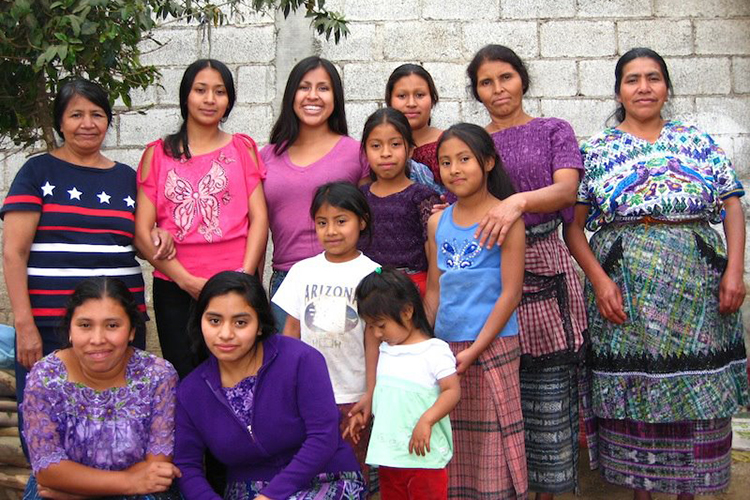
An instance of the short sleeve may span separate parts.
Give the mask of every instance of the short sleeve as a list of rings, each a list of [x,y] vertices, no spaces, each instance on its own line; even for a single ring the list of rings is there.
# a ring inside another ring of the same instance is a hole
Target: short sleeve
[[[271,300],[288,314],[296,319],[301,319],[302,315],[302,290],[305,290],[300,282],[300,262],[292,266],[292,267],[279,288],[273,296]]]
[[[720,198],[724,200],[730,197],[735,196],[741,197],[745,194],[743,185],[739,180],[731,162],[722,148],[707,134],[703,134],[706,140],[706,147],[705,156],[710,164],[714,174],[715,182]]]
[[[28,376],[24,392],[24,400],[22,404],[23,418],[23,434],[26,441],[33,473],[36,474],[40,471],[69,458],[63,446],[62,438],[55,419],[64,418],[65,414],[60,411],[61,398],[63,397],[62,391],[47,387],[45,381],[51,378],[47,368],[50,362],[45,358],[37,363]]]
[[[551,169],[553,173],[560,169],[567,168],[571,168],[583,171],[583,163],[578,143],[573,130],[569,123],[562,120],[555,120],[555,124],[552,129],[550,138],[552,159],[551,162]]]
[[[246,183],[246,187],[248,195],[252,194],[256,186],[266,178],[267,171],[263,160],[254,140],[248,136],[243,134],[236,134],[232,137],[235,142],[235,146],[239,153],[245,175]],[[249,150],[253,151],[255,159],[250,155]]]
[[[580,204],[590,205],[590,194],[589,192],[587,171],[585,169],[580,180],[578,188],[576,201]],[[581,147],[580,152],[584,161],[591,147],[589,143],[584,143]]]
[[[27,161],[22,167],[17,174],[13,181],[0,211],[0,218],[4,218],[5,214],[12,211],[26,211],[41,212],[44,193],[42,183],[37,179],[35,163],[31,161]],[[50,185],[47,181],[47,189],[56,187]]]
[[[147,450],[148,455],[164,455],[171,456],[174,450],[176,390],[178,381],[176,370],[166,361],[156,357],[154,364],[154,377],[156,385],[152,400],[150,433]]]
[[[436,341],[430,352],[430,364],[432,372],[436,380],[440,380],[453,374],[456,373],[456,359],[447,343],[440,341],[438,344]]]
[[[153,148],[153,152],[148,175],[144,180],[143,175],[143,157],[142,157],[137,170],[137,186],[156,207],[157,201],[157,193],[159,172],[159,168],[164,155],[163,142],[161,139],[151,143],[146,146],[146,152],[149,148]]]

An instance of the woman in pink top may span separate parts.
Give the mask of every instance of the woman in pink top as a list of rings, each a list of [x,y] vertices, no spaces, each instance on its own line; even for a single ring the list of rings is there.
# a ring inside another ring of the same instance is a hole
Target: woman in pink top
[[[264,186],[274,247],[273,254],[273,274],[271,280],[271,296],[275,293],[292,265],[299,261],[320,254],[323,250],[317,239],[312,221],[307,214],[317,187],[328,182],[347,181],[356,184],[370,173],[366,163],[360,160],[360,143],[349,137],[345,113],[343,88],[339,74],[331,62],[313,55],[298,62],[290,73],[282,102],[281,113],[272,130],[269,144],[260,151],[267,170]],[[279,331],[285,326],[286,314],[274,303],[273,312]]]
[[[220,129],[220,124],[230,113],[235,101],[235,91],[231,72],[223,63],[210,59],[201,59],[190,65],[185,71],[180,87],[180,103],[183,122],[178,132],[148,145],[139,166],[136,218],[136,247],[147,257],[156,254],[148,232],[155,224],[169,231],[175,238],[177,258],[170,261],[148,259],[155,268],[153,288],[155,318],[163,356],[173,364],[182,379],[194,368],[186,331],[189,307],[209,278],[221,271],[229,270],[256,273],[267,243],[268,219],[261,181],[265,176],[265,168],[259,160],[256,145],[250,137],[238,134],[230,135]]]

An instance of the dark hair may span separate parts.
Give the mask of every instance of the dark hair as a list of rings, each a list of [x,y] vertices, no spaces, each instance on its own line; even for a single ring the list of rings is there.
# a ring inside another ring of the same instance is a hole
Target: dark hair
[[[403,273],[392,267],[384,267],[375,271],[363,278],[357,287],[355,294],[358,312],[365,319],[376,319],[385,318],[390,319],[405,327],[401,317],[402,312],[410,305],[413,311],[412,318],[412,325],[429,336],[434,337],[433,329],[427,318],[419,292],[415,284]]]
[[[366,156],[366,142],[369,136],[377,126],[390,123],[402,137],[404,141],[408,157],[408,149],[416,147],[416,144],[413,138],[412,130],[408,120],[402,112],[390,107],[386,107],[377,110],[369,116],[365,123],[361,139],[361,153]],[[405,173],[408,178],[411,175],[408,160],[405,167]],[[370,173],[370,178],[374,181],[378,179],[371,168]]]
[[[390,75],[386,85],[385,102],[387,106],[391,106],[392,95],[395,85],[401,78],[412,75],[415,75],[423,79],[427,83],[433,108],[438,103],[439,99],[438,93],[434,82],[429,72],[421,66],[416,64],[403,64],[395,69]]]
[[[494,161],[494,166],[486,175],[487,190],[495,197],[502,200],[515,193],[512,181],[505,170],[501,159],[496,150],[493,140],[487,131],[478,125],[467,123],[459,123],[450,127],[442,133],[437,143],[436,154],[438,158],[441,146],[448,139],[455,138],[465,143],[482,167],[489,160]]]
[[[624,67],[629,63],[635,59],[644,57],[652,59],[659,65],[670,96],[673,92],[673,89],[671,80],[666,63],[662,57],[656,52],[649,48],[638,47],[629,50],[618,59],[615,69],[615,85],[614,87],[615,95],[619,96],[623,77]],[[626,111],[622,103],[619,103],[616,110],[612,115],[619,124],[626,119]]]
[[[258,316],[258,332],[257,339],[262,342],[276,332],[275,323],[265,291],[259,279],[253,275],[232,271],[223,271],[210,278],[203,287],[196,301],[191,308],[187,331],[196,364],[208,358],[209,351],[205,343],[201,326],[202,317],[211,300],[216,297],[234,293],[240,295]]]
[[[269,142],[274,145],[274,154],[279,155],[288,149],[297,139],[300,131],[299,120],[294,110],[294,100],[301,81],[307,73],[321,66],[328,73],[332,86],[334,100],[332,113],[327,121],[330,131],[340,135],[348,135],[348,130],[345,111],[345,104],[343,86],[338,72],[331,62],[317,56],[310,56],[298,62],[291,71],[287,81],[282,101],[280,114],[271,131]]]
[[[321,207],[326,204],[352,212],[361,220],[365,221],[365,228],[360,231],[360,237],[366,235],[369,237],[371,233],[371,225],[372,217],[369,205],[364,195],[355,185],[348,182],[340,181],[325,184],[318,187],[314,195],[310,210],[310,217],[314,222],[316,214]]]
[[[54,100],[53,109],[53,123],[55,131],[59,134],[60,138],[64,139],[61,127],[64,113],[72,99],[76,96],[81,96],[100,108],[105,112],[108,122],[108,127],[111,123],[113,114],[112,109],[107,92],[97,83],[78,77],[76,77],[67,81],[60,87]]]
[[[187,124],[188,112],[188,98],[197,74],[204,69],[209,68],[216,70],[220,75],[227,93],[228,105],[222,120],[228,118],[236,100],[236,93],[232,74],[228,67],[220,61],[213,59],[199,59],[188,66],[183,75],[180,85],[179,92],[180,110],[183,121],[178,132],[167,136],[164,140],[164,151],[169,156],[178,159],[182,158],[189,159],[191,155],[188,146]]]
[[[474,98],[478,101],[480,100],[477,90],[478,80],[478,71],[481,65],[489,61],[500,61],[511,65],[521,78],[522,84],[523,94],[526,94],[531,83],[527,68],[521,58],[511,49],[502,45],[490,44],[479,50],[475,55],[467,68],[467,74],[471,83],[471,92]]]
[[[60,334],[62,342],[68,347],[70,346],[69,335],[72,319],[76,309],[89,300],[100,300],[106,298],[110,298],[122,306],[129,320],[131,328],[138,330],[145,327],[145,323],[135,298],[125,284],[121,280],[111,277],[101,276],[86,279],[78,283],[68,300],[62,320]]]

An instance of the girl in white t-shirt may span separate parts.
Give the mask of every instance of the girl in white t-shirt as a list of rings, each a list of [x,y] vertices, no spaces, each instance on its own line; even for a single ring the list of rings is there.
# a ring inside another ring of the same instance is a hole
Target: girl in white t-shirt
[[[325,252],[294,264],[272,300],[288,314],[283,333],[300,339],[320,351],[325,358],[332,384],[336,401],[342,415],[342,432],[348,427],[350,416],[361,412],[369,419],[378,353],[378,340],[372,335],[365,336],[364,324],[358,313],[355,291],[361,279],[379,266],[359,251],[356,246],[361,235],[369,235],[371,212],[364,196],[355,185],[345,182],[334,182],[322,185],[315,192],[310,210],[317,236]],[[366,478],[368,474],[364,466],[367,438],[358,445],[350,440]]]
[[[366,320],[368,334],[381,341],[373,403],[374,422],[372,427],[366,460],[367,464],[378,466],[382,498],[413,498],[447,499],[448,481],[446,466],[453,454],[452,436],[448,413],[453,410],[460,398],[460,386],[456,368],[456,361],[447,343],[435,338],[426,316],[418,290],[409,278],[394,268],[377,268],[374,272],[364,278],[357,288],[356,298],[361,316]],[[360,412],[351,418],[346,434],[352,435],[355,441],[366,422],[366,415]]]

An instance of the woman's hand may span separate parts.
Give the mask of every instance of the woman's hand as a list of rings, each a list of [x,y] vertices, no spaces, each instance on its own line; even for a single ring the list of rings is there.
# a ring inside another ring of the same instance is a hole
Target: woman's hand
[[[426,454],[430,452],[430,444],[431,430],[432,426],[424,419],[420,418],[413,430],[412,436],[409,443],[409,454],[414,453],[419,456],[426,456]]]
[[[476,355],[471,348],[467,348],[456,355],[456,360],[457,364],[456,371],[459,376],[466,372],[471,365],[475,362],[479,355],[478,352]]]
[[[182,290],[190,294],[193,299],[197,299],[203,287],[207,281],[207,279],[190,275],[186,280],[178,284]]]
[[[174,240],[171,234],[167,231],[157,227],[153,227],[150,233],[152,242],[156,248],[156,252],[152,258],[156,260],[172,260],[176,255],[176,249],[174,244]]]
[[[163,492],[168,490],[171,485],[174,478],[181,477],[179,469],[172,462],[154,460],[138,462],[126,470],[130,477],[131,491],[127,494],[143,495],[158,492]]]
[[[496,245],[502,244],[508,231],[524,212],[524,207],[525,203],[522,197],[516,194],[505,199],[488,211],[479,223],[478,229],[474,236],[479,240],[479,246],[485,246],[489,249]]]
[[[272,500],[266,496],[261,494],[255,497],[255,500]]]
[[[609,277],[605,277],[598,283],[592,283],[595,294],[597,306],[602,316],[609,321],[616,324],[621,324],[625,322],[627,317],[624,311],[624,306],[622,294],[620,289]]]
[[[66,493],[61,491],[39,485],[37,485],[37,494],[43,498],[47,498],[55,500],[83,500],[90,497]]]
[[[16,354],[18,362],[29,371],[33,366],[42,356],[42,340],[36,325],[32,322],[25,324],[16,324]]]
[[[728,268],[724,273],[720,282],[719,295],[719,312],[722,314],[730,314],[736,312],[741,306],[744,300],[746,293],[746,289],[742,275],[731,271]]]

